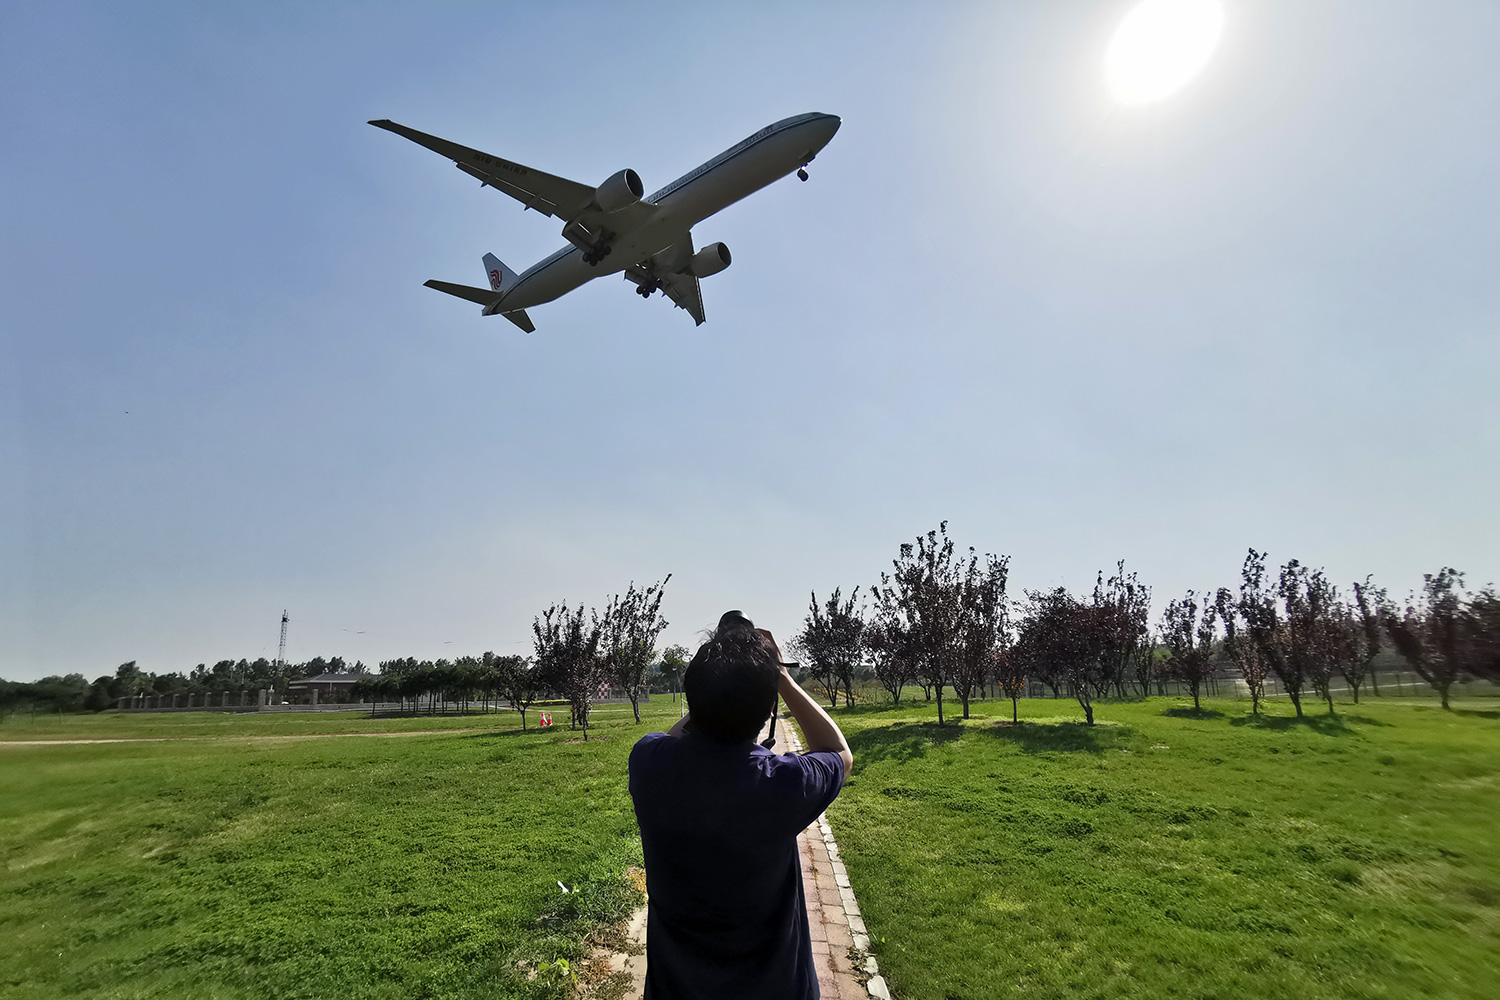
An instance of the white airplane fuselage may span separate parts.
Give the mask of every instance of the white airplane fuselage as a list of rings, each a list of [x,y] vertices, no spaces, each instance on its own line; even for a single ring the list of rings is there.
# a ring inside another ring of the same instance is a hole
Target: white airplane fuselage
[[[525,271],[488,312],[508,312],[550,302],[596,278],[617,273],[679,241],[699,222],[807,164],[833,137],[842,122],[835,115],[809,113],[775,122],[641,201],[649,210],[648,219],[614,240],[609,258],[592,265],[585,262],[583,249],[570,244]]]

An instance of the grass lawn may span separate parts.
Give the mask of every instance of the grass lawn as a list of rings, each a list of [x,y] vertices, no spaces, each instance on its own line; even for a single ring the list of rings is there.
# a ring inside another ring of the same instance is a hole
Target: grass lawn
[[[513,714],[457,719],[368,720],[355,716],[112,715],[3,723],[8,739],[190,736],[155,742],[0,747],[0,942],[0,997],[210,998],[543,997],[567,995],[556,975],[526,982],[515,963],[576,959],[588,929],[637,902],[620,876],[639,859],[639,845],[625,781],[626,758],[634,739],[677,718],[676,706],[658,701],[638,727],[626,710],[596,717],[597,742],[577,743],[567,728],[521,734]],[[384,738],[269,739],[312,732],[449,728],[456,732]],[[583,891],[563,895],[556,881]]]
[[[519,728],[519,715],[504,711],[491,714],[391,716],[370,717],[368,711],[306,712],[257,712],[250,710],[243,712],[142,712],[63,715],[18,713],[0,717],[0,742],[81,739],[128,739],[181,737],[252,738],[258,736],[311,735],[337,733],[414,731],[479,728]],[[550,703],[545,706],[533,706],[526,715],[527,727],[535,727],[538,712],[544,707],[553,712],[556,721],[565,727],[571,718],[566,703]],[[601,720],[617,720],[631,713],[629,704],[602,706],[595,710]],[[656,711],[663,711],[659,695]]]
[[[919,699],[899,708],[841,710],[835,714],[855,750],[855,774],[829,813],[884,972],[896,997],[926,1000],[1009,997],[1362,998],[1493,998],[1500,980],[1500,702],[1492,698],[1458,703],[1446,714],[1431,700],[1368,699],[1330,719],[1309,699],[1310,718],[1295,721],[1286,702],[1272,702],[1270,718],[1249,718],[1247,702],[1211,702],[1201,714],[1176,698],[1098,705],[1099,727],[1086,728],[1075,702],[1043,699],[1022,702],[1022,724],[1010,726],[1010,702],[980,702],[968,723],[937,726],[935,708]]]

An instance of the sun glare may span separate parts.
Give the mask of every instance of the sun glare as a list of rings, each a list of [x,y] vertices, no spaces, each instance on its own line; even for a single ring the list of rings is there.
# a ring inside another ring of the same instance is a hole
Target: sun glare
[[[1125,16],[1107,48],[1105,58],[1105,82],[1110,96],[1120,104],[1137,105],[1159,100],[1178,90],[1204,67],[1216,47],[1223,25],[1223,12],[1217,0],[1144,0]]]

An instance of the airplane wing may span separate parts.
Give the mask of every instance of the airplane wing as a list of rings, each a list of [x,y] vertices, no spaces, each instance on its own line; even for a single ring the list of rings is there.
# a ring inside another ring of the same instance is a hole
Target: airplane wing
[[[593,204],[596,188],[545,173],[387,120],[371,120],[369,124],[393,132],[436,152],[455,162],[459,169],[523,203],[526,207],[550,216],[557,216],[566,221],[572,221],[584,215]]]
[[[658,287],[676,306],[685,310],[695,319],[695,325],[701,325],[706,321],[699,279],[686,271],[694,254],[691,232],[644,261],[625,270],[624,277],[639,287],[648,285]]]

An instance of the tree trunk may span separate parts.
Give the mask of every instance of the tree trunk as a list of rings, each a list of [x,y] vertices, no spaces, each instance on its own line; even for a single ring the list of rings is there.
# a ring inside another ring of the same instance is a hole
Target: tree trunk
[[[966,720],[970,718],[970,709],[969,705],[970,699],[967,695],[960,695],[960,697],[962,708],[962,718]]]
[[[1195,707],[1195,711],[1201,711],[1199,683],[1192,683],[1192,692],[1194,699]]]
[[[1012,697],[1013,705],[1013,724],[1018,724],[1018,700],[1016,697]]]
[[[639,710],[639,692],[632,692],[632,706],[636,724],[639,724],[641,720]]]
[[[520,711],[523,724],[523,733],[526,729],[526,709],[522,708]]]
[[[1330,716],[1334,715],[1335,711],[1332,697],[1331,696],[1331,690],[1325,695],[1325,699],[1327,702]]]
[[[1445,710],[1451,711],[1449,703],[1449,689],[1451,682],[1441,684],[1439,688],[1441,699],[1441,707]]]
[[[938,684],[936,693],[937,697],[938,723],[940,725],[944,724],[943,711],[942,687]]]
[[[1359,705],[1359,686],[1356,684],[1351,684],[1351,688],[1353,693],[1354,704]]]
[[[1373,691],[1376,697],[1380,697],[1380,693],[1378,683],[1378,672],[1372,667],[1370,671],[1370,683],[1371,681]]]
[[[1288,695],[1294,705],[1297,719],[1304,717],[1299,694],[1288,691]]]

